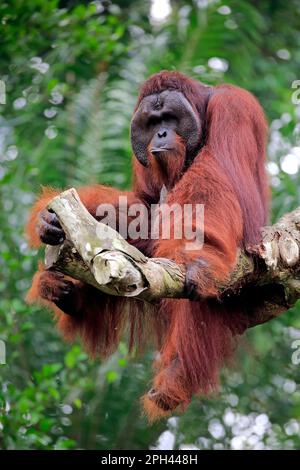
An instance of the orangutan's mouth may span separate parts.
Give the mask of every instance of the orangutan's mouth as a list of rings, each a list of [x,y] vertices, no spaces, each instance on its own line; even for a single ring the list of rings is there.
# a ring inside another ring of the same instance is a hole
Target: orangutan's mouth
[[[158,156],[162,153],[172,151],[173,149],[174,148],[164,147],[155,147],[150,149],[151,152],[154,156],[158,155]]]

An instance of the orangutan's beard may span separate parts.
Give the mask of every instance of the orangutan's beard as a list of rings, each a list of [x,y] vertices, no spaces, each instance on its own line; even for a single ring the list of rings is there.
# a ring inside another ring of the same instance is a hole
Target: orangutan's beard
[[[162,151],[158,153],[153,154],[149,151],[148,158],[149,166],[151,170],[152,178],[155,179],[157,184],[161,187],[165,186],[168,190],[172,188],[181,177],[184,166],[186,149],[184,144],[179,137],[176,143],[176,148],[170,150]]]

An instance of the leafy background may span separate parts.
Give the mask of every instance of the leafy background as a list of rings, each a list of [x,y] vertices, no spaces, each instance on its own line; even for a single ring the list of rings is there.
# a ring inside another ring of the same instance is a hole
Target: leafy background
[[[221,1],[196,0],[114,1],[81,1],[3,0],[0,4],[0,34],[2,41],[0,61],[0,77],[6,88],[6,104],[0,104],[0,338],[6,345],[6,364],[0,365],[0,447],[4,449],[176,449],[180,448],[219,449],[294,449],[300,447],[300,366],[292,360],[296,340],[300,338],[300,307],[295,307],[280,318],[250,331],[241,342],[235,364],[224,372],[220,393],[208,400],[194,399],[187,413],[150,425],[141,414],[138,398],[147,389],[151,375],[152,350],[143,356],[129,358],[125,340],[107,363],[91,361],[78,344],[66,346],[57,334],[50,313],[42,309],[28,306],[24,301],[40,253],[29,249],[24,236],[24,227],[29,209],[41,185],[64,187],[98,181],[125,188],[130,186],[131,160],[129,124],[139,85],[149,75],[162,69],[176,69],[212,85],[225,81],[247,88],[259,98],[266,112],[270,125],[268,169],[273,192],[273,218],[300,205],[299,181],[300,151],[300,107],[292,102],[293,82],[300,78],[300,5],[297,0]]]

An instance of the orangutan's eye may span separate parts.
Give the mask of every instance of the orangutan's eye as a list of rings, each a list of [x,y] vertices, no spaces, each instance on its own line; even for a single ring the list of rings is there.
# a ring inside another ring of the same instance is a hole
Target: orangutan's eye
[[[165,112],[167,113],[163,113],[162,118],[163,121],[176,121],[178,120],[176,116],[173,114],[169,112]]]

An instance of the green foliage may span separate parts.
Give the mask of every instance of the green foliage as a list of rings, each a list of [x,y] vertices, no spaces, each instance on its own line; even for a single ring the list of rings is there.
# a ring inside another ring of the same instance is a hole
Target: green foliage
[[[162,69],[177,69],[205,82],[215,84],[226,81],[240,85],[255,93],[265,108],[270,125],[269,166],[273,191],[273,218],[300,205],[298,166],[300,161],[299,130],[299,107],[292,103],[292,81],[299,79],[300,47],[299,26],[300,12],[297,0],[289,2],[265,0],[259,2],[228,0],[225,5],[217,1],[173,0],[171,16],[159,23],[149,16],[150,2],[137,0],[127,1],[68,2],[35,0],[24,2],[13,0],[0,2],[1,57],[0,78],[6,86],[6,105],[0,104],[0,338],[6,344],[6,365],[0,364],[0,447],[7,449],[145,449],[157,444],[160,448],[192,446],[199,448],[299,448],[300,411],[299,366],[292,362],[295,340],[300,338],[299,305],[280,318],[249,332],[240,347],[236,362],[224,374],[220,394],[207,400],[195,399],[186,414],[150,426],[140,412],[139,398],[149,386],[152,351],[139,358],[129,358],[125,342],[105,364],[89,359],[78,344],[65,344],[57,334],[50,314],[45,309],[29,306],[24,301],[40,253],[28,248],[24,235],[24,228],[29,209],[41,185],[64,187],[98,181],[124,188],[129,187],[131,176],[131,151],[129,139],[129,124],[139,85],[148,75]]]

